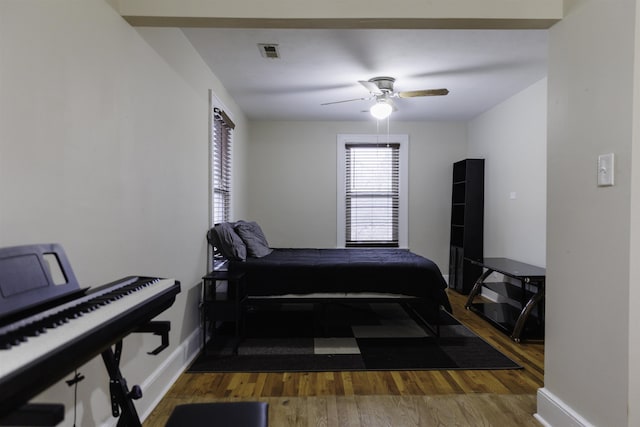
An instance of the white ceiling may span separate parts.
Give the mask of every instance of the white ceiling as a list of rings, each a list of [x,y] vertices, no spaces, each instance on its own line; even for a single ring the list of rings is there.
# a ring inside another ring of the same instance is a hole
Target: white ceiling
[[[393,120],[419,121],[430,120],[468,120],[545,77],[547,68],[547,30],[451,30],[267,29],[184,28],[184,33],[247,116],[251,120],[373,120],[370,115],[361,111],[367,110],[373,101],[358,101],[322,106],[321,103],[366,97],[370,94],[357,81],[379,76],[396,77],[395,91],[446,88],[451,92],[446,96],[397,99]],[[257,43],[278,44],[281,59],[268,59],[261,56]]]

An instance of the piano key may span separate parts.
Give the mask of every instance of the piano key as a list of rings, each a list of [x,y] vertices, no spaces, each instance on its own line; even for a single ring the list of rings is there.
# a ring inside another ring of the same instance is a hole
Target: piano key
[[[34,330],[42,333],[51,328],[58,326],[64,322],[60,322],[61,317],[71,317],[76,318],[87,312],[91,312],[100,306],[115,298],[119,293],[125,292],[132,287],[142,287],[151,282],[149,278],[141,279],[136,282],[131,278],[122,281],[112,286],[97,291],[84,297],[36,314],[0,328],[0,341],[4,335],[10,336],[10,341],[18,343],[25,340],[29,334],[22,332]]]
[[[8,416],[34,397],[75,369],[101,353],[107,355],[113,353],[104,351],[150,321],[172,305],[181,287],[176,280],[157,280],[146,277],[128,277],[89,291],[80,287],[64,251],[59,244],[37,244],[0,248],[0,280],[2,287],[0,294],[0,382],[0,419]],[[105,361],[111,378],[121,378],[120,369]],[[128,414],[136,417],[135,408],[129,408]]]
[[[26,341],[16,343],[17,338],[14,334],[24,328],[24,324],[17,327],[10,325],[0,329],[0,333],[9,337],[10,348],[0,350],[0,384],[4,377],[11,373],[14,373],[46,356],[49,351],[62,346],[67,342],[75,340],[91,334],[95,330],[99,329],[105,322],[139,306],[143,306],[146,300],[175,286],[175,281],[171,279],[157,279],[127,289],[138,289],[126,296],[118,295],[117,290],[130,286],[130,282],[119,286],[115,289],[106,290],[88,295],[80,300],[89,299],[82,304],[83,316],[73,319],[68,319],[67,323],[57,327],[47,328],[38,335],[33,337],[29,337]],[[48,315],[42,316],[34,316],[38,322],[47,323],[49,317],[79,305],[71,301],[62,308],[48,310]],[[107,304],[97,307],[91,302],[89,297],[97,295],[102,296],[109,294],[115,298]],[[26,322],[29,324],[37,322]]]

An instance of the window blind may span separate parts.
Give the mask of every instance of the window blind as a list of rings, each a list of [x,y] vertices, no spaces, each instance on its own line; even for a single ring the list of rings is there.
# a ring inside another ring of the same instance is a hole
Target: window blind
[[[213,113],[211,153],[211,165],[212,193],[211,197],[212,203],[212,224],[229,221],[230,212],[231,190],[231,153],[232,131],[235,127],[235,125],[224,111],[215,107]]]
[[[358,246],[381,247],[398,247],[399,199],[399,160],[400,144],[381,144],[374,143],[370,144],[345,144],[346,176],[346,247]]]

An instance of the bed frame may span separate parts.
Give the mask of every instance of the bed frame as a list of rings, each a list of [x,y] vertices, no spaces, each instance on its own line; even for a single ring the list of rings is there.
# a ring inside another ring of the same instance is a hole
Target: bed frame
[[[327,294],[318,293],[314,294],[288,295],[260,296],[254,296],[248,295],[246,300],[248,305],[289,304],[318,304],[321,308],[322,318],[326,320],[327,305],[332,304],[361,303],[399,303],[414,320],[421,327],[427,332],[438,338],[440,337],[440,309],[434,310],[435,318],[433,324],[424,318],[413,304],[423,304],[426,302],[424,298],[401,295],[379,294],[372,293],[364,295],[354,294]]]
[[[440,312],[443,308],[451,313],[451,306],[443,289],[438,298],[422,295],[411,295],[400,293],[380,292],[368,290],[364,292],[335,292],[324,289],[314,289],[312,283],[310,288],[302,291],[297,287],[290,294],[280,289],[273,294],[258,294],[252,292],[251,286],[247,286],[246,305],[301,303],[319,304],[323,313],[325,313],[327,304],[356,303],[400,303],[405,310],[426,332],[439,337],[441,320]],[[228,269],[229,272],[240,271],[247,267],[252,267],[251,273],[255,276],[260,274],[260,266],[252,266],[250,262],[242,262],[225,259],[213,242],[216,242],[211,237],[212,229],[206,234],[214,255],[213,260],[214,268]],[[446,289],[446,284],[435,264],[433,264],[435,270],[433,274],[439,276],[437,280],[442,280],[443,285]],[[428,315],[428,320],[421,314],[420,309]],[[283,289],[288,290],[286,280]],[[297,251],[294,249],[282,249],[286,251]],[[381,251],[371,247],[370,251]],[[267,279],[277,282],[277,279]],[[312,277],[308,281],[313,282]],[[425,284],[425,287],[433,285]],[[344,249],[350,251],[355,249]],[[272,271],[270,277],[274,276]],[[318,270],[309,270],[315,272]]]

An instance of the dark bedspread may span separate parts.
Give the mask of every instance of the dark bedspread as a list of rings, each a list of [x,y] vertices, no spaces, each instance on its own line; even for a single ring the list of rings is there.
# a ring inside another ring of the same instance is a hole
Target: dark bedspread
[[[398,249],[299,249],[274,249],[272,253],[262,258],[249,258],[245,261],[230,261],[229,271],[244,271],[246,275],[248,294],[252,296],[277,296],[291,294],[331,293],[387,293],[428,298],[450,310],[449,300],[445,292],[447,285],[437,265],[430,260],[406,250]]]

